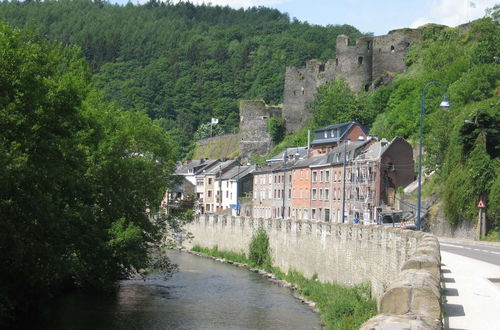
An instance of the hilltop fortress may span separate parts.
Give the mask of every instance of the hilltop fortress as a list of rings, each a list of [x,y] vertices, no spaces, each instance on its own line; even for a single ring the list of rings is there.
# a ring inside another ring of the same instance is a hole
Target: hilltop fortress
[[[287,67],[285,73],[284,100],[282,108],[267,105],[262,101],[250,101],[242,100],[240,104],[240,155],[244,158],[249,158],[253,155],[261,155],[269,153],[273,146],[271,137],[267,131],[267,118],[276,116],[286,119],[286,133],[294,133],[310,119],[309,103],[314,99],[314,95],[319,87],[338,77],[345,79],[353,91],[373,90],[380,86],[390,83],[395,74],[405,71],[406,67],[404,59],[410,46],[422,40],[421,30],[408,28],[390,31],[387,35],[379,36],[365,36],[358,38],[353,45],[347,36],[343,35],[338,36],[336,42],[336,58],[323,63],[316,60],[309,60],[304,68]]]

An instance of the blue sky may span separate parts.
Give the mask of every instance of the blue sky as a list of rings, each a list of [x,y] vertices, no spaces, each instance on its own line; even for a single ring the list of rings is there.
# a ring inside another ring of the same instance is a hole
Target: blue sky
[[[211,3],[215,5],[226,5],[236,8],[255,6],[263,6],[276,8],[283,12],[287,12],[291,18],[295,17],[301,21],[306,21],[312,24],[326,25],[331,24],[351,24],[363,32],[373,32],[377,35],[385,34],[392,29],[406,27],[416,27],[429,22],[455,26],[483,16],[486,8],[492,8],[499,0],[189,0],[193,3]],[[113,2],[124,4],[128,0],[109,0]],[[134,3],[143,2],[147,0],[130,0]],[[182,0],[170,0],[174,3]]]

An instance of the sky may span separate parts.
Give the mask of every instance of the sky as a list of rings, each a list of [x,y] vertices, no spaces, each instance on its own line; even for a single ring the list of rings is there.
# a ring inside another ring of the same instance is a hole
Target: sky
[[[484,16],[485,9],[493,7],[496,3],[500,3],[500,0],[189,0],[193,3],[210,3],[214,5],[227,5],[234,8],[245,8],[253,6],[264,6],[274,8],[289,14],[290,18],[296,18],[301,21],[306,21],[311,24],[326,25],[349,24],[354,26],[364,33],[372,32],[376,35],[382,35],[393,29],[408,27],[414,28],[427,23],[437,23],[452,26],[456,26]],[[124,5],[128,0],[110,0]],[[134,3],[141,2],[146,2],[146,0],[129,0]],[[170,0],[174,3],[186,0]]]

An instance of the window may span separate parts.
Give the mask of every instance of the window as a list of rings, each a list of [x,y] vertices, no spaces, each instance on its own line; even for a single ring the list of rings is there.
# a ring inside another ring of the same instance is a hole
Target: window
[[[330,171],[328,170],[326,171],[325,172],[325,182],[329,182],[330,180]]]
[[[197,179],[197,186],[203,186],[203,179]]]
[[[212,190],[208,190],[208,197],[212,197]]]
[[[323,189],[319,189],[319,200],[323,200]]]
[[[363,63],[363,56],[359,56],[358,59],[358,65],[362,65]]]
[[[208,184],[212,184],[212,178],[208,178]]]
[[[325,192],[324,199],[327,200],[329,200],[329,189],[327,188],[326,187]]]
[[[309,211],[308,209],[304,209],[303,212],[303,218],[306,220],[310,219],[309,218]]]
[[[320,182],[323,182],[324,180],[324,172],[322,171],[320,171]]]
[[[312,209],[311,212],[311,219],[316,219],[316,209]]]
[[[292,198],[291,197],[291,189],[288,189],[288,199]]]
[[[324,131],[324,138],[327,138],[328,136],[327,131]]]
[[[330,222],[330,211],[329,209],[325,209],[324,216],[324,221],[326,222]]]
[[[316,200],[316,196],[317,190],[316,189],[312,189],[312,200]]]
[[[312,173],[312,182],[315,183],[317,182],[317,173],[318,172],[314,171]]]

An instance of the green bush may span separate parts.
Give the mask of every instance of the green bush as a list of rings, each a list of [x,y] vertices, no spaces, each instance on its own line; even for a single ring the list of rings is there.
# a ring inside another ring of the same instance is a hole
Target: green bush
[[[251,263],[255,266],[261,267],[267,270],[271,268],[271,259],[270,254],[269,239],[267,234],[265,230],[260,226],[254,233],[251,240],[249,247],[249,259]]]
[[[271,137],[273,142],[276,144],[282,141],[285,135],[285,120],[282,118],[274,117],[270,117],[267,121],[267,130]]]

